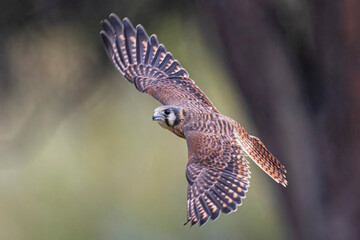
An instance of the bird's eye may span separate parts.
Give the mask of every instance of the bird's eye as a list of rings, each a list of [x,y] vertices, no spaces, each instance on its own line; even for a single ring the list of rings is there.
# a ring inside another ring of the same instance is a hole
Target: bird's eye
[[[168,109],[167,109],[164,111],[165,115],[168,115],[172,112]]]

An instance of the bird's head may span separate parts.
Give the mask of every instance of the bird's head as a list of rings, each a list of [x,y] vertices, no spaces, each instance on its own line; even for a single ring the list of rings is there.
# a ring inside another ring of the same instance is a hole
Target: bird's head
[[[157,122],[163,127],[168,129],[174,127],[180,123],[183,118],[183,112],[181,108],[176,106],[160,106],[154,110],[154,113],[152,119]]]

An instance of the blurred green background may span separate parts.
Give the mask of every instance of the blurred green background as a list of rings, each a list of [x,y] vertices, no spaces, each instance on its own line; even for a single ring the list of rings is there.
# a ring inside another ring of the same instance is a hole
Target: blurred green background
[[[199,13],[194,2],[144,0],[132,1],[25,1],[1,1],[1,11],[0,126],[0,239],[225,239],[289,239],[292,234],[279,195],[280,186],[274,182],[254,164],[250,163],[252,175],[251,186],[243,205],[234,213],[227,216],[221,215],[217,222],[210,222],[200,228],[185,226],[187,182],[185,176],[187,157],[186,142],[151,121],[153,110],[161,104],[150,97],[140,93],[118,73],[106,56],[99,34],[101,20],[113,11],[121,17],[129,17],[134,25],[141,23],[149,33],[156,33],[160,41],[173,54],[220,111],[240,122],[251,133],[256,135],[256,129],[252,124],[242,97],[230,78],[228,67],[220,56],[221,49],[213,49],[219,41]]]

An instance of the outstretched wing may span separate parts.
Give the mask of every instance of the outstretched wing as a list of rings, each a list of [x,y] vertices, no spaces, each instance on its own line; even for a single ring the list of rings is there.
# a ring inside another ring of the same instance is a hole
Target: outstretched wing
[[[219,216],[220,212],[227,213],[234,212],[241,203],[249,186],[250,173],[247,161],[241,148],[237,143],[234,134],[219,134],[213,131],[217,124],[208,125],[209,123],[203,122],[201,127],[188,128],[184,127],[184,131],[188,147],[188,162],[186,170],[186,176],[188,181],[187,222],[191,221],[191,226],[199,222],[200,226],[207,222],[209,218],[214,220]],[[220,123],[218,126],[222,125],[226,127],[226,124]],[[197,128],[202,130],[195,130]]]
[[[121,21],[118,16],[112,13],[107,21],[106,19],[101,22],[103,28],[101,35],[108,55],[116,67],[124,77],[128,79],[141,92],[146,92],[165,105],[187,106],[198,107],[217,112],[215,107],[197,85],[190,78],[186,70],[182,68],[180,64],[164,46],[158,42],[156,35],[148,36],[143,26],[139,25],[135,29],[129,19],[125,18]]]

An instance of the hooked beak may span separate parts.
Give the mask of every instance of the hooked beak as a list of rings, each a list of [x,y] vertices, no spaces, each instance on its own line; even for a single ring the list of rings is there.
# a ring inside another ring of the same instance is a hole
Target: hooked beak
[[[163,115],[161,113],[157,112],[155,112],[152,117],[152,120],[155,121],[163,121],[164,119]]]

